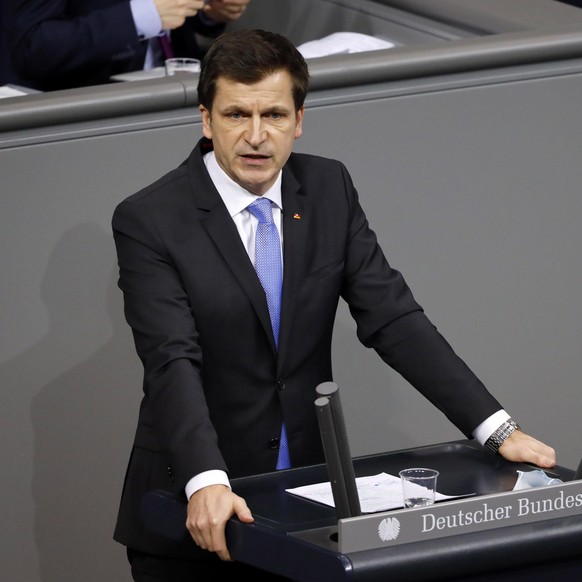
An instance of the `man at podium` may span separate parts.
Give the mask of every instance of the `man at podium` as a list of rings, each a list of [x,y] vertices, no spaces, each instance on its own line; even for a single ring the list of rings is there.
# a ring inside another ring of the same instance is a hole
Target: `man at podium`
[[[233,515],[243,522],[253,522],[252,507],[230,490],[229,479],[325,462],[314,404],[316,386],[333,378],[331,357],[334,320],[339,299],[346,301],[357,326],[357,339],[376,353],[437,407],[469,438],[474,438],[511,461],[528,462],[548,469],[556,464],[554,449],[524,433],[434,326],[415,299],[402,274],[389,264],[369,225],[346,166],[338,161],[292,152],[295,139],[301,138],[309,74],[305,60],[292,44],[278,34],[256,30],[226,33],[216,40],[204,59],[198,89],[204,134],[185,163],[120,204],[114,212],[113,226],[126,314],[144,370],[143,397],[114,539],[127,546],[135,581],[218,579],[246,568],[232,561],[225,539],[225,524]],[[141,499],[153,489],[172,491],[187,504],[188,545],[178,544],[147,531],[139,515]],[[253,570],[253,580],[261,579],[262,572]]]

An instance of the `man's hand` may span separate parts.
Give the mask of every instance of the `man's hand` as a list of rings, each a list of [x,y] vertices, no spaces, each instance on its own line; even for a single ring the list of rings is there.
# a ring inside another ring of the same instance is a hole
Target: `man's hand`
[[[556,455],[554,449],[519,430],[516,430],[503,442],[499,449],[499,454],[507,460],[515,462],[527,462],[543,468],[553,468],[556,464]]]
[[[234,493],[227,487],[223,485],[212,485],[203,488],[192,495],[188,503],[186,526],[196,544],[201,548],[216,553],[220,559],[227,561],[232,560],[226,544],[225,533],[225,527],[228,520],[235,514],[241,522],[252,523],[254,519],[244,499]]]
[[[251,0],[208,0],[203,10],[206,16],[216,22],[224,23],[237,20],[242,15],[250,1]]]
[[[204,0],[153,0],[161,20],[163,29],[174,29],[183,25],[186,18],[196,15],[197,12],[203,8],[204,4]]]

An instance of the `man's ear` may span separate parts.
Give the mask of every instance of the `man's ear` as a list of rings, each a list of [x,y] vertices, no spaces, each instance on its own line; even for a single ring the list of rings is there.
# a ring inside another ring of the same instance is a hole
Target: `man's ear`
[[[203,131],[203,135],[208,139],[212,139],[212,133],[211,114],[209,110],[203,105],[199,105],[199,109],[202,115]]]
[[[296,115],[296,119],[295,138],[296,139],[300,138],[302,135],[302,125],[304,114],[304,107],[302,107],[297,111]]]

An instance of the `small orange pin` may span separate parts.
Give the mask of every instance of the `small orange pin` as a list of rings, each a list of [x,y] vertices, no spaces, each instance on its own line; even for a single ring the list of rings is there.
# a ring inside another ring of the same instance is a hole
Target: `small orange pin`
[[[294,213],[293,215],[293,219],[301,220],[299,219],[301,219],[301,215],[297,213]]]

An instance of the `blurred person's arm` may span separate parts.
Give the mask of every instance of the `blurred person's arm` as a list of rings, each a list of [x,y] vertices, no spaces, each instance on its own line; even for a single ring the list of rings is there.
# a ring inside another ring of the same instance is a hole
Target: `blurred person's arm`
[[[107,82],[112,74],[142,69],[145,56],[144,39],[160,33],[162,28],[171,28],[184,22],[185,18],[194,15],[203,4],[203,0],[148,0],[157,9],[159,16],[158,32],[151,28],[138,32],[131,6],[129,1],[101,7],[99,0],[86,1],[48,0],[12,0],[5,8],[8,27],[8,41],[15,70],[21,76],[50,83],[74,86]]]
[[[163,29],[172,30],[183,25],[187,17],[195,16],[204,5],[204,0],[154,0],[155,5],[160,17]]]
[[[67,16],[67,2],[63,0],[38,0],[34,2],[23,0],[13,0],[6,9],[9,25],[7,34],[14,66],[19,74],[32,79],[53,79],[57,77],[65,77],[71,74],[83,74],[87,67],[101,67],[123,55],[129,60],[131,54],[139,52],[140,42],[135,27],[129,3],[121,3],[75,16]]]

